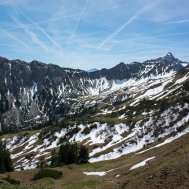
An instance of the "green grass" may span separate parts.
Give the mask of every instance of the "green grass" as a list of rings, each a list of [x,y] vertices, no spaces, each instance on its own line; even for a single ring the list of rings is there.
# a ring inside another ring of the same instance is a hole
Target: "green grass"
[[[88,187],[95,187],[102,183],[102,181],[98,180],[91,179],[87,180],[84,180],[78,183],[75,183],[68,186],[68,189],[82,189]]]
[[[49,177],[44,177],[46,178],[42,178],[39,180],[47,185],[52,185],[56,182],[55,181],[54,179]]]
[[[81,164],[75,165],[79,168],[84,168],[87,169],[85,168],[96,169],[102,168],[104,167],[100,164],[88,163],[84,164]]]
[[[40,189],[42,188],[33,187],[29,187],[29,188],[26,186],[22,186],[8,185],[0,185],[0,189]]]

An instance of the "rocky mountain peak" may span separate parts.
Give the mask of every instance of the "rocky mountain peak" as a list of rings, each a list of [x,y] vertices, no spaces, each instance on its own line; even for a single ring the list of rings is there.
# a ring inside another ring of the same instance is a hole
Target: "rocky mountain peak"
[[[120,62],[116,67],[124,67],[126,64],[124,62]]]
[[[171,52],[169,52],[163,57],[166,59],[170,61],[174,61],[175,59],[175,58]]]

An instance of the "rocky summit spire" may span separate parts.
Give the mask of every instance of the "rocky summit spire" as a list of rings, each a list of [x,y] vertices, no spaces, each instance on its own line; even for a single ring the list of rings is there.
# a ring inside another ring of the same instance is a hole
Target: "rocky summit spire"
[[[168,52],[165,56],[165,58],[171,61],[175,59],[175,58],[171,52]]]

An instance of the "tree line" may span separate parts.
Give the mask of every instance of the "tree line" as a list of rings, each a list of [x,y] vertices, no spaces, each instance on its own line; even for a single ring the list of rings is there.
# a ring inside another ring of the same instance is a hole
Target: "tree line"
[[[50,166],[54,167],[59,166],[71,164],[75,163],[79,163],[84,164],[82,163],[87,163],[89,159],[89,155],[88,150],[85,146],[81,145],[80,147],[76,142],[70,142],[67,140],[65,140],[60,146],[59,150],[57,153],[54,148],[51,153],[51,161]]]

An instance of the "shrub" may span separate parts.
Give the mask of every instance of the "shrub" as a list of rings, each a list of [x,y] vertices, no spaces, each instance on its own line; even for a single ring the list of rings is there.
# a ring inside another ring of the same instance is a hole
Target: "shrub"
[[[59,171],[52,169],[40,169],[38,173],[34,175],[33,179],[34,181],[38,180],[42,178],[49,177],[54,179],[58,179],[59,178],[63,175],[61,171]]]
[[[7,177],[2,180],[4,180],[11,184],[15,185],[19,185],[20,183],[20,181],[15,179],[11,177],[10,176],[9,174]]]
[[[86,135],[90,133],[91,129],[89,127],[85,127],[81,134],[82,134]]]
[[[97,129],[97,127],[98,127],[96,123],[95,123],[90,126],[91,131],[93,129]]]
[[[32,152],[31,154],[27,154],[25,155],[25,159],[31,159],[33,156]]]

